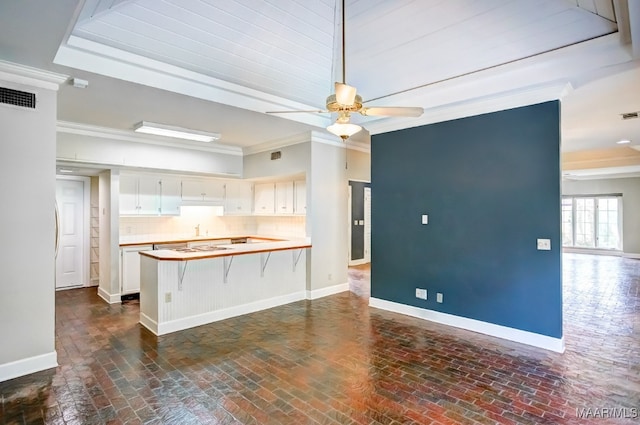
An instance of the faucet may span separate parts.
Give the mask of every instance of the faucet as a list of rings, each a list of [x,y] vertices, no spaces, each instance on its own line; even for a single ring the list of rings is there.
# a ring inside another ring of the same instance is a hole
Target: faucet
[[[196,227],[195,225],[195,231],[196,235],[195,235],[196,237],[200,236],[200,225],[199,223]]]

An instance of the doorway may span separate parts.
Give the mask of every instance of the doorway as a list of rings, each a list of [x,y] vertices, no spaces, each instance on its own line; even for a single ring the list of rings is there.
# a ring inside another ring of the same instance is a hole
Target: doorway
[[[89,207],[90,179],[86,177],[75,177],[57,176],[56,181],[56,204],[58,213],[56,226],[57,233],[55,286],[57,290],[85,286],[89,286]]]
[[[365,264],[371,262],[371,187],[369,182],[353,181],[349,181],[349,193],[348,208],[349,224],[348,228],[349,236],[349,266]]]

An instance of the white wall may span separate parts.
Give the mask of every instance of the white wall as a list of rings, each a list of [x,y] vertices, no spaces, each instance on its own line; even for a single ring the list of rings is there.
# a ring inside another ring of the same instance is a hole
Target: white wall
[[[311,205],[306,208],[311,212],[311,217],[306,218],[311,230],[310,234],[313,247],[310,251],[310,285],[308,289],[312,291],[327,287],[347,283],[348,253],[348,218],[347,214],[348,192],[348,186],[346,164],[346,149],[320,142],[312,141],[311,146],[311,172],[307,182],[307,190],[311,195]]]
[[[640,178],[616,178],[612,179],[584,180],[563,180],[562,185],[562,195],[595,195],[621,193],[623,206],[623,252],[627,255],[634,257],[640,258]]]
[[[59,132],[57,138],[57,146],[56,155],[59,160],[84,163],[99,164],[107,166],[130,167],[195,173],[200,174],[241,176],[243,161],[241,154],[226,154],[189,149],[120,140],[115,140],[105,137]]]
[[[370,182],[371,180],[371,156],[369,152],[364,152],[349,149],[346,153],[347,171],[347,176],[348,180],[352,180]]]
[[[367,155],[353,150],[348,150],[339,142],[311,133],[309,137],[310,141],[249,155],[244,156],[244,178],[255,179],[266,177],[274,177],[305,173],[307,194],[306,236],[311,237],[312,248],[307,252],[307,289],[314,298],[314,293],[323,293],[323,289],[347,284],[348,250],[347,240],[348,234],[347,202],[348,197],[347,158],[354,161],[353,173],[361,179],[367,178],[370,174]],[[281,159],[272,161],[270,157],[271,151],[282,151]]]
[[[0,214],[0,234],[2,238],[3,253],[0,257],[1,282],[0,293],[0,381],[56,366],[55,339],[55,262],[54,258],[55,232],[55,178],[56,110],[57,92],[53,89],[29,86],[0,80],[0,86],[37,93],[37,110],[0,105],[0,195],[4,201]]]
[[[119,171],[106,170],[99,174],[99,226],[100,238],[99,245],[100,249],[99,264],[99,283],[98,294],[109,303],[120,303],[119,269]]]

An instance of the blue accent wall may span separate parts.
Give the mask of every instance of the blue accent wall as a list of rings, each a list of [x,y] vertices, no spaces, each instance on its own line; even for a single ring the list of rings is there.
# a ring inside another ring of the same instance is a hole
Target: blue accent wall
[[[558,338],[562,337],[561,235],[560,220],[560,105],[558,100],[524,107],[372,136],[371,166],[372,170],[372,242],[371,296],[377,298],[469,318]],[[537,238],[551,238],[551,251],[538,251]],[[428,289],[428,300],[415,298],[415,288]],[[444,304],[436,303],[436,292],[443,292]],[[421,214],[429,214],[429,224],[421,225]]]

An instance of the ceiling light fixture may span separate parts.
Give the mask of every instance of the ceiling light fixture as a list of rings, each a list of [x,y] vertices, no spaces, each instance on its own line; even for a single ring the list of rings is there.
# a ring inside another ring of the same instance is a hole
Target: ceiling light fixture
[[[619,144],[627,144],[631,143],[631,141],[627,139],[622,139],[624,140],[620,140],[615,143]]]
[[[327,130],[333,134],[339,137],[344,141],[345,141],[354,134],[355,134],[362,130],[362,127],[358,125],[349,122],[349,112],[344,112],[337,118],[335,123],[327,127]]]
[[[221,135],[218,133],[212,133],[161,124],[154,123],[145,121],[141,121],[134,126],[134,131],[136,132],[155,135],[204,142],[212,142],[219,139]]]

